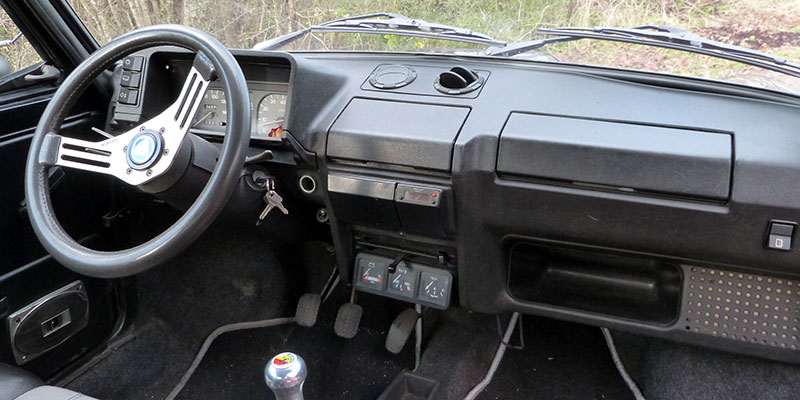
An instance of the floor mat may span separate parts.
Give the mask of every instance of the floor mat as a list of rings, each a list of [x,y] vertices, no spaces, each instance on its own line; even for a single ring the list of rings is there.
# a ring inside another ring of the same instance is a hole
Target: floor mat
[[[163,399],[167,391],[174,386],[178,372],[185,368],[185,361],[192,358],[196,350],[190,343],[174,340],[169,328],[163,321],[151,320],[147,325],[139,328],[139,335],[128,343],[114,350],[96,366],[90,369],[67,387],[99,399]]]
[[[337,337],[333,330],[333,322],[329,321],[310,328],[304,328],[294,324],[232,332],[224,334],[214,341],[200,365],[176,399],[198,399],[202,398],[227,399],[273,399],[264,381],[263,369],[270,358],[283,351],[295,352],[306,360],[309,372],[304,388],[305,397],[311,399],[369,399],[374,400],[404,368],[413,368],[413,354],[407,349],[399,355],[390,354],[384,347],[385,331],[362,328],[354,339],[348,340]]]
[[[525,346],[523,350],[508,350],[492,382],[478,398],[482,400],[497,399],[580,399],[611,399],[618,400],[633,399],[633,396],[619,374],[614,364],[600,329],[595,327],[541,318],[527,317],[523,319],[525,339]]]
[[[798,399],[800,391],[800,366],[723,352],[626,333],[617,332],[613,335],[617,346],[631,376],[639,385],[646,400],[724,400],[728,399],[747,400],[783,400]]]
[[[494,316],[474,313],[461,309],[451,309],[446,312],[430,311],[426,317],[425,330],[427,340],[425,344],[419,373],[436,379],[440,382],[439,399],[462,400],[470,389],[482,379],[490,365],[498,344]]]
[[[180,256],[162,266],[136,276],[139,301],[133,339],[114,351],[74,381],[61,383],[71,389],[101,399],[127,400],[162,399],[172,390],[191,363],[206,336],[219,326],[232,323],[293,315],[297,299],[304,292],[321,290],[333,267],[332,254],[322,242],[311,242],[296,246],[287,246],[271,244],[244,227],[215,226],[208,230],[199,240]]]
[[[634,398],[615,368],[600,328],[548,319],[525,316],[523,322],[525,346],[522,350],[508,349],[493,380],[483,393],[477,397],[481,400],[500,399],[549,400],[560,399],[581,400],[602,399],[625,400]],[[460,400],[484,377],[496,352],[501,336],[494,316],[454,309],[443,313],[433,325],[434,333],[425,348],[420,373],[438,379],[441,385],[440,398],[450,400]],[[518,331],[512,339],[512,345],[519,342]],[[501,327],[504,332],[507,322],[507,318]]]

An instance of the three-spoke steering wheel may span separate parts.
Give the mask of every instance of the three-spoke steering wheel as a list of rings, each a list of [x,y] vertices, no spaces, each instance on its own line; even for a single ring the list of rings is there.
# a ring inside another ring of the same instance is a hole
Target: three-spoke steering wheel
[[[78,273],[95,277],[110,278],[129,276],[156,266],[177,255],[197,239],[211,224],[222,210],[233,192],[243,165],[251,127],[249,96],[246,81],[239,65],[227,48],[210,35],[189,27],[174,25],[163,25],[143,28],[117,38],[92,54],[69,75],[56,92],[44,112],[33,136],[26,167],[25,188],[29,216],[37,236],[49,253],[59,262]],[[138,246],[125,250],[109,252],[93,250],[81,245],[67,234],[56,219],[51,202],[47,177],[49,168],[60,166],[111,175],[130,185],[144,185],[164,176],[172,167],[181,147],[187,140],[188,131],[210,82],[218,77],[226,93],[228,122],[225,136],[216,166],[200,195],[179,220],[158,236]],[[194,62],[178,98],[162,113],[124,133],[100,142],[92,142],[65,137],[58,134],[65,117],[82,93],[98,75],[123,57],[146,48],[160,45],[176,45],[196,52]]]

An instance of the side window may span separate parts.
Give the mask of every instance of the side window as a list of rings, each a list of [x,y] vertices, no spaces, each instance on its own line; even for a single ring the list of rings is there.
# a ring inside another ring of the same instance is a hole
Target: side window
[[[0,82],[11,73],[27,68],[43,60],[21,33],[4,9],[0,8]]]

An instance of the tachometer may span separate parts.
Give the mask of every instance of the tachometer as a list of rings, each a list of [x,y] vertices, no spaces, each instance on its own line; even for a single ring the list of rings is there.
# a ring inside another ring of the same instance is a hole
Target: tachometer
[[[192,124],[192,128],[212,131],[217,132],[224,132],[227,124],[227,112],[225,91],[218,89],[209,89],[204,96],[199,109]]]
[[[257,125],[256,134],[260,137],[268,137],[271,130],[279,126],[283,125],[286,106],[287,94],[274,93],[265,96],[261,101],[258,108],[257,117]]]

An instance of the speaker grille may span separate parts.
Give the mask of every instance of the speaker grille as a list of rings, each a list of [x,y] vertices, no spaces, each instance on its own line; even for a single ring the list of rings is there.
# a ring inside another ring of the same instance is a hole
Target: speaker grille
[[[790,350],[798,350],[800,345],[800,281],[783,279],[753,274],[733,272],[710,268],[694,267],[686,267],[685,313],[683,317],[686,331]]]

